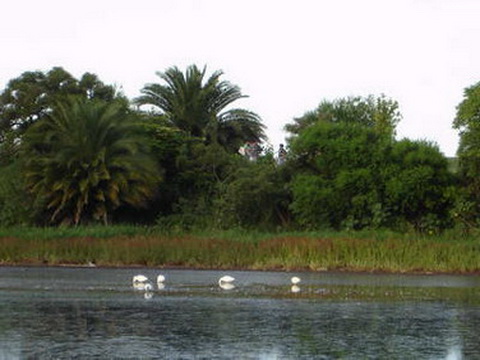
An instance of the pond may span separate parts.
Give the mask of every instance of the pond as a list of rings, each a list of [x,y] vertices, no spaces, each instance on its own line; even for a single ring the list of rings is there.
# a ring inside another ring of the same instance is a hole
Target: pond
[[[140,358],[145,359],[462,359],[480,359],[480,276],[359,274],[343,273],[289,273],[281,272],[130,269],[43,267],[0,267],[0,359]],[[132,276],[142,274],[153,280],[151,292],[132,287]],[[227,274],[236,278],[227,290],[219,286],[218,279]],[[166,277],[164,284],[157,287],[155,279],[160,272]],[[290,278],[295,275],[302,279],[298,285],[291,285]]]

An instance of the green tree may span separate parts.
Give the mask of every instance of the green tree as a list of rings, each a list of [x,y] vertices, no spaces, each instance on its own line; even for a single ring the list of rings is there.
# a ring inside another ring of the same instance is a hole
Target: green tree
[[[24,179],[21,172],[21,167],[18,160],[6,166],[0,167],[0,226],[6,226],[29,225],[33,224],[34,214],[34,209],[32,205],[30,196],[26,193]]]
[[[129,205],[134,207],[145,206],[154,193],[160,177],[157,165],[148,154],[145,140],[134,114],[130,112],[123,102],[109,102],[80,98],[71,98],[66,102],[58,103],[50,113],[30,127],[25,137],[23,157],[25,164],[25,176],[28,189],[35,198],[38,206],[43,206],[49,215],[49,222],[54,223],[76,224],[93,220],[107,222],[113,211],[123,205]]]
[[[184,228],[214,226],[214,207],[213,203],[221,186],[234,171],[241,157],[237,154],[230,153],[218,143],[207,144],[200,138],[192,136],[176,127],[172,127],[165,117],[142,113],[144,126],[148,136],[152,154],[163,170],[164,179],[158,188],[158,195],[154,203],[149,208],[149,215],[154,215],[159,218],[159,223],[164,226]]]
[[[339,122],[357,124],[374,129],[377,132],[385,134],[393,138],[396,126],[401,119],[401,115],[399,111],[399,106],[397,102],[387,98],[383,95],[376,97],[372,95],[366,97],[353,97],[343,98],[333,101],[323,100],[314,111],[310,111],[299,118],[294,118],[293,123],[285,125],[285,129],[293,135],[297,135],[302,131],[317,122],[324,122],[335,123]]]
[[[380,189],[380,170],[385,160],[384,154],[389,142],[382,135],[367,127],[355,123],[329,122],[316,122],[301,132],[290,145],[291,153],[295,174],[291,183],[293,198],[291,206],[297,222],[304,227],[313,228],[329,227],[336,228],[350,228],[357,229],[369,226],[378,226],[382,224],[383,218],[382,205]]]
[[[342,102],[322,103],[322,111],[308,113],[289,127],[294,136],[290,140],[290,166],[294,166],[295,172],[291,185],[293,196],[291,207],[298,223],[303,226],[312,228],[325,227],[356,229],[367,227],[392,227],[425,231],[441,229],[452,225],[449,216],[453,203],[453,176],[448,170],[448,162],[435,145],[426,142],[405,140],[396,142],[393,137],[394,126],[400,115],[395,112],[396,106],[384,104],[383,108],[393,110],[383,112],[384,116],[370,116],[365,102],[352,102],[348,99]],[[378,104],[372,101],[367,104]],[[380,123],[376,119],[384,119]]]
[[[86,73],[78,80],[61,67],[55,67],[47,72],[36,71],[25,72],[17,78],[10,80],[6,87],[0,94],[0,163],[5,164],[13,160],[17,152],[21,137],[28,127],[37,121],[45,117],[52,109],[55,103],[63,101],[69,96],[75,95],[88,99],[100,99],[106,101],[110,101],[121,98],[126,102],[116,91],[114,87],[102,83],[95,74]]]
[[[160,110],[171,125],[185,131],[188,135],[203,139],[206,144],[218,143],[233,153],[246,141],[259,141],[265,138],[264,127],[259,116],[248,110],[236,108],[232,109],[227,108],[234,102],[244,97],[238,87],[220,79],[224,72],[218,71],[214,72],[209,78],[205,80],[206,68],[200,70],[196,65],[191,65],[183,72],[176,67],[169,68],[164,73],[158,72],[157,74],[166,84],[148,84],[141,91],[143,95],[136,99],[136,103],[140,105],[151,105]]]
[[[460,139],[459,147],[457,151],[459,169],[458,174],[463,186],[462,196],[457,207],[458,215],[467,223],[474,226],[478,226],[478,216],[480,213],[480,81],[474,85],[469,87],[464,90],[464,97],[461,103],[457,107],[457,112],[452,126],[459,131]]]
[[[221,183],[214,204],[218,226],[226,228],[237,227],[275,229],[280,226],[284,227],[290,224],[291,217],[289,209],[291,198],[288,186],[289,176],[289,169],[285,166],[277,166],[272,155],[261,158],[258,162],[252,162],[240,157],[231,175]]]
[[[448,160],[440,151],[436,145],[425,141],[414,141],[406,139],[393,144],[388,155],[388,161],[382,171],[384,180],[384,205],[389,211],[389,222],[390,226],[404,227],[403,223],[418,231],[430,232],[449,227],[451,223],[451,211],[455,201],[453,188],[455,183],[454,175],[448,169]]]

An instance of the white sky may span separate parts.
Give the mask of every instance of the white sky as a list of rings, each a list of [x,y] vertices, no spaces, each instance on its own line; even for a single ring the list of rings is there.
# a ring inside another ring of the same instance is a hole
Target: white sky
[[[259,0],[87,0],[77,1],[55,0],[15,0],[2,3],[0,15],[0,89],[4,89],[8,81],[25,71],[48,70],[55,66],[61,66],[77,77],[88,71],[97,74],[103,82],[120,86],[129,98],[137,97],[144,84],[161,81],[154,73],[175,65],[182,69],[191,64],[206,65],[210,73],[221,68],[225,73],[223,79],[238,85],[249,98],[240,101],[235,105],[255,111],[263,118],[271,143],[276,146],[284,140],[283,126],[317,106],[324,99],[332,100],[353,95],[385,95],[399,102],[403,118],[398,127],[398,138],[425,139],[436,142],[447,156],[453,156],[457,150],[458,137],[452,126],[456,106],[462,100],[464,88],[480,81],[480,0]]]

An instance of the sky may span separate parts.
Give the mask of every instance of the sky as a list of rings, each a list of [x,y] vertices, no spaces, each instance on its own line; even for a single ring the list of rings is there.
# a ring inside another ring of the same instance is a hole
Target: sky
[[[333,100],[350,96],[384,95],[398,102],[403,117],[397,128],[397,138],[421,139],[436,143],[446,156],[454,156],[458,145],[458,132],[451,128],[457,105],[462,101],[464,89],[480,81],[480,1],[476,0],[241,0],[88,0],[76,1],[54,0],[14,0],[2,5],[0,16],[0,90],[4,89],[9,81],[27,71],[47,71],[58,65],[78,78],[85,72],[94,72],[104,83],[117,85],[130,99],[138,96],[143,85],[162,81],[156,74],[174,65],[183,70],[189,65],[207,66],[207,75],[221,69],[224,73],[222,79],[239,86],[248,97],[235,102],[235,106],[255,111],[263,120],[270,143],[275,147],[285,141],[284,125],[308,111],[315,109],[322,100]]]

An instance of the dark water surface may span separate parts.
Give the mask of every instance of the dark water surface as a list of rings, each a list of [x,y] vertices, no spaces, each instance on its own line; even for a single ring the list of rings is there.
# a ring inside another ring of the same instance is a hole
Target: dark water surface
[[[236,278],[234,289],[226,290],[219,287],[217,281],[225,272],[214,271],[162,270],[167,279],[163,288],[158,288],[155,279],[159,271],[147,269],[51,268],[0,267],[0,359],[98,359],[121,358],[166,359],[480,359],[480,276],[346,274],[340,273],[295,273],[303,279],[296,289],[291,287],[290,278],[293,274],[278,272],[227,272]],[[145,291],[132,288],[132,277],[140,272],[152,279],[153,291]]]

